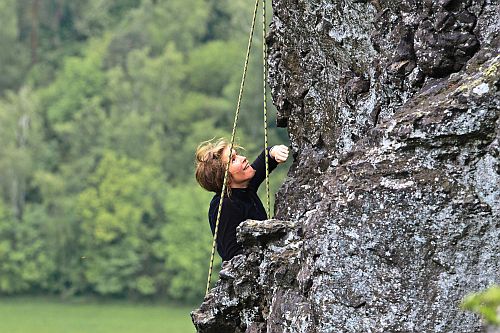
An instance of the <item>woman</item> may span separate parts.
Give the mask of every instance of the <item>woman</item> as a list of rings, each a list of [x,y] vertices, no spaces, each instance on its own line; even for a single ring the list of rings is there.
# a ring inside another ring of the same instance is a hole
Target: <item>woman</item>
[[[257,194],[258,188],[265,178],[265,152],[263,151],[251,165],[245,156],[239,155],[235,146],[229,155],[230,143],[223,138],[214,143],[210,141],[204,142],[199,145],[196,152],[196,178],[199,184],[206,190],[216,192],[210,203],[209,214],[209,224],[214,235],[225,170],[229,156],[231,157],[229,169],[226,194],[224,196],[218,231],[217,244],[218,253],[224,261],[229,260],[235,256],[242,253],[242,249],[236,239],[236,229],[239,224],[247,219],[260,220],[267,219],[266,212]],[[269,172],[275,169],[278,164],[286,161],[288,157],[288,148],[283,145],[277,145],[268,149],[268,158]]]

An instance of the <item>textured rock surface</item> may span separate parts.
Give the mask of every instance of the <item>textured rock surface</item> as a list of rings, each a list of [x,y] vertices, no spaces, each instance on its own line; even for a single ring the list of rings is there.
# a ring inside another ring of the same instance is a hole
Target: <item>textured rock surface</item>
[[[500,6],[498,1],[435,0],[369,1],[275,0],[272,30],[268,38],[271,87],[280,125],[288,128],[295,160],[277,198],[277,220],[245,223],[239,233],[247,253],[226,263],[218,283],[192,318],[200,332],[487,332],[477,317],[459,310],[458,303],[466,294],[500,282],[500,49]]]

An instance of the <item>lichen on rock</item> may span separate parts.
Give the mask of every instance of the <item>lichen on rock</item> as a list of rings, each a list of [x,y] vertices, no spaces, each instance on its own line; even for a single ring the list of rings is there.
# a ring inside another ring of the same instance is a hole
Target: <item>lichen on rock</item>
[[[500,283],[500,7],[497,1],[479,0],[407,0],[337,1],[273,0],[274,17],[268,37],[270,80],[274,102],[278,109],[278,123],[288,128],[294,159],[287,178],[277,195],[276,220],[244,222],[241,226],[238,237],[247,252],[224,264],[219,281],[193,316],[198,332],[487,332],[477,316],[459,309],[459,302],[467,294]]]

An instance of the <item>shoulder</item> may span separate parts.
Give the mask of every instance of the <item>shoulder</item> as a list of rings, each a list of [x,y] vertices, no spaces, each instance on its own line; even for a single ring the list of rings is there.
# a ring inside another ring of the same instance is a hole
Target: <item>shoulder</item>
[[[236,210],[240,209],[241,204],[238,199],[226,196],[224,196],[223,201],[223,210]],[[220,201],[221,197],[220,194],[215,194],[210,203],[210,211],[217,211]]]
[[[210,204],[210,206],[213,206],[214,204],[218,204],[218,203],[220,199],[220,195],[221,194],[217,193],[212,197]]]

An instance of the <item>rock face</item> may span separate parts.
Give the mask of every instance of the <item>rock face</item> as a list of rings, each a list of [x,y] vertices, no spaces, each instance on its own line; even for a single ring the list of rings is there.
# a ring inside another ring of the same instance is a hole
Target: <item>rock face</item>
[[[278,109],[278,124],[288,128],[294,159],[287,179],[277,196],[276,220],[244,222],[240,227],[239,238],[247,252],[225,263],[218,283],[192,317],[199,332],[486,332],[477,316],[461,311],[458,304],[466,294],[500,282],[500,7],[499,1],[437,0],[349,0],[273,0],[274,17],[268,38],[270,79],[274,101]]]

